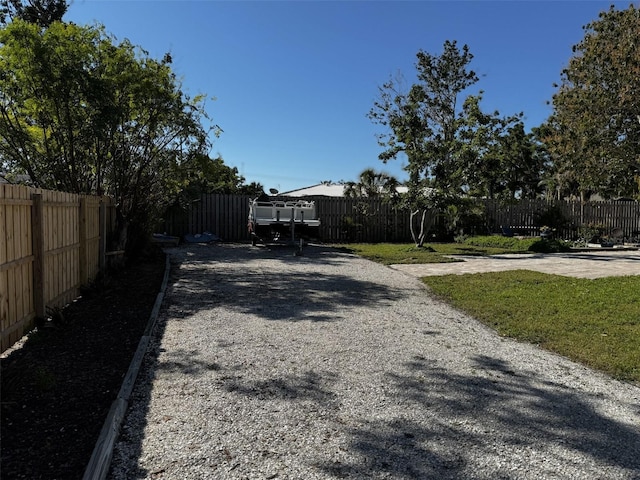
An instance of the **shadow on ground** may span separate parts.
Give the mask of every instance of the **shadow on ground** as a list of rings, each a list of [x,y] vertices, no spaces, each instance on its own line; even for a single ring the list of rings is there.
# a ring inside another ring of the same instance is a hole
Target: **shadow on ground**
[[[136,401],[148,407],[151,397],[152,380],[160,368],[196,376],[215,371],[221,388],[237,395],[294,402],[310,402],[336,413],[336,428],[347,435],[349,458],[359,459],[349,463],[340,463],[320,456],[308,469],[324,478],[392,478],[415,479],[499,478],[508,479],[542,477],[559,478],[565,475],[556,469],[566,463],[569,468],[592,468],[596,478],[609,467],[630,472],[628,478],[640,478],[640,430],[612,420],[595,410],[583,394],[558,384],[542,381],[529,372],[518,371],[507,362],[490,356],[473,357],[474,371],[469,374],[456,373],[438,365],[438,360],[417,356],[411,359],[398,359],[399,365],[391,366],[386,376],[389,405],[400,405],[407,415],[367,415],[349,426],[338,422],[341,392],[336,389],[337,379],[331,374],[309,370],[250,382],[242,381],[242,374],[216,364],[197,362],[198,351],[173,351],[161,365],[158,361],[159,347],[157,343],[145,362],[148,379],[144,389],[137,389]],[[294,257],[288,249],[204,247],[195,254],[190,250],[172,268],[172,282],[163,309],[171,322],[202,311],[222,306],[272,321],[340,321],[340,310],[363,304],[384,307],[403,295],[402,291],[392,291],[383,284],[341,275],[320,275],[287,267],[302,263],[338,264],[349,261],[348,255],[322,247],[308,249],[303,257]],[[132,432],[122,432],[130,458],[140,458],[141,437],[130,433],[144,431],[146,421],[144,413],[128,422]],[[154,473],[138,468],[117,478],[149,478]],[[265,270],[263,259],[273,259],[273,268]],[[164,323],[160,322],[156,338],[162,338]],[[549,461],[545,463],[541,452],[548,452]],[[224,263],[233,263],[235,268],[225,268]]]
[[[343,310],[362,305],[378,305],[382,307],[401,297],[404,292],[390,289],[382,282],[368,281],[341,274],[319,274],[313,268],[313,264],[332,265],[344,264],[350,256],[331,248],[320,246],[306,246],[303,256],[293,256],[293,247],[281,246],[273,247],[225,246],[200,247],[196,260],[190,253],[174,257],[180,262],[173,266],[179,278],[173,288],[176,294],[172,296],[170,315],[175,318],[187,317],[207,309],[223,307],[269,320],[302,321],[335,321],[340,319]]]
[[[294,401],[308,401],[329,404],[335,395],[326,385],[332,383],[325,373],[309,372],[247,384],[231,368],[198,360],[198,351],[181,350],[168,352],[163,361],[159,362],[160,346],[167,321],[178,322],[193,315],[201,315],[208,310],[229,309],[269,321],[301,321],[324,322],[341,321],[344,310],[365,304],[383,307],[403,296],[403,292],[387,288],[383,282],[360,280],[351,276],[339,274],[320,274],[313,269],[314,265],[339,265],[352,261],[353,256],[325,246],[307,246],[301,255],[294,255],[295,248],[291,246],[252,247],[248,245],[215,245],[191,245],[171,251],[171,277],[154,337],[138,383],[144,387],[134,390],[134,400],[138,406],[135,416],[129,416],[119,439],[134,471],[120,471],[112,465],[111,478],[147,478],[154,473],[138,466],[142,448],[140,432],[144,432],[154,379],[160,370],[176,371],[186,375],[197,376],[219,371],[220,380],[227,391],[267,398],[278,398]]]
[[[487,258],[516,262],[521,261],[529,261],[533,259],[552,259],[557,258],[575,260],[581,260],[593,262],[595,266],[598,262],[617,262],[621,261],[636,262],[640,263],[640,257],[636,254],[620,254],[620,252],[614,252],[615,254],[582,253],[578,252],[573,252],[569,253],[558,253],[542,254],[542,253],[518,255],[514,254],[493,254]]]
[[[640,431],[606,417],[594,409],[584,396],[561,385],[540,381],[530,374],[513,370],[507,362],[487,356],[473,358],[478,374],[461,375],[437,366],[437,361],[419,357],[405,364],[404,374],[388,374],[389,386],[396,392],[395,401],[406,404],[408,410],[419,409],[429,420],[418,422],[410,418],[394,418],[384,421],[371,421],[361,427],[350,430],[351,448],[363,461],[352,464],[325,463],[322,468],[328,475],[341,477],[362,476],[416,479],[433,478],[500,478],[504,479],[529,478],[567,478],[572,470],[560,471],[564,466],[571,467],[581,464],[587,478],[608,478],[607,467],[624,470],[624,478],[640,478]],[[479,471],[486,461],[489,471]],[[494,460],[490,457],[501,457],[503,465]],[[534,460],[529,454],[539,452]]]

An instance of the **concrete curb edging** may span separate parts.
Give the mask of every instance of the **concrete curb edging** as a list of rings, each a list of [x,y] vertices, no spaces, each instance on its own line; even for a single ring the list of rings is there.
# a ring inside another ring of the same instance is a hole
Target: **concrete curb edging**
[[[112,457],[113,449],[121,427],[132,391],[150,341],[151,335],[155,326],[168,282],[170,270],[170,255],[166,253],[165,270],[162,284],[153,308],[146,328],[141,338],[118,395],[112,405],[106,418],[87,467],[83,476],[83,480],[104,480],[108,473]]]

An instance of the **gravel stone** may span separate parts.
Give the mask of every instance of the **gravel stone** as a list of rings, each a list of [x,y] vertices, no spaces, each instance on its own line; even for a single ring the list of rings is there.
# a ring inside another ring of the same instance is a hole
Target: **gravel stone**
[[[418,279],[399,271],[323,246],[307,245],[302,256],[294,256],[292,247],[252,247],[234,244],[192,245],[171,249],[172,275],[151,344],[141,371],[114,452],[109,479],[320,479],[343,478],[410,479],[640,479],[640,387],[615,380],[534,346],[503,338],[473,319],[436,300]]]

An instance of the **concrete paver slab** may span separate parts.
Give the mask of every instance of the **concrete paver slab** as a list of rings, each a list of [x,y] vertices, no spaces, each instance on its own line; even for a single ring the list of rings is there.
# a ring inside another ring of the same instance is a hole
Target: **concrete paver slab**
[[[590,279],[614,276],[640,275],[640,251],[623,251],[607,250],[605,251],[558,253],[550,254],[506,254],[483,257],[473,256],[454,256],[464,261],[451,263],[423,264],[403,264],[391,265],[392,268],[417,277],[489,272],[516,270],[531,270],[551,274]]]

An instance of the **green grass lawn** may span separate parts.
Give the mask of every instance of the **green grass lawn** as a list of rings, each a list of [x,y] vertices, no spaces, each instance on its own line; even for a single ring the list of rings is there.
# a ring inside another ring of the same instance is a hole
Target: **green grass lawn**
[[[555,241],[548,241],[537,238],[518,239],[499,236],[470,237],[463,243],[435,243],[425,244],[422,248],[418,248],[413,244],[391,244],[387,243],[373,244],[351,244],[339,245],[342,249],[366,258],[386,265],[395,264],[428,263],[439,263],[459,261],[445,256],[446,255],[487,255],[507,253],[525,253],[551,251],[557,251],[567,248],[563,243]]]
[[[393,264],[430,263],[439,263],[460,261],[444,256],[448,255],[487,255],[505,253],[524,253],[528,250],[501,247],[485,246],[452,243],[450,244],[434,243],[428,244],[421,248],[417,248],[414,244],[352,244],[340,245],[340,248],[368,259],[387,265]]]
[[[617,379],[640,383],[640,276],[626,277],[612,277],[592,280],[572,278],[521,270],[517,271],[431,277],[421,279],[437,296],[496,330],[499,334],[532,343],[604,372]],[[441,255],[461,253],[481,255],[519,251],[512,249],[488,247],[466,250],[470,245],[448,244],[430,244],[434,251],[422,251],[411,245],[381,245],[348,245],[349,251],[383,264],[452,261]]]
[[[426,277],[421,280],[431,288],[434,293],[452,305],[497,330],[499,334],[535,344],[604,372],[618,379],[640,383],[640,276],[628,277],[611,277],[592,280],[572,278],[521,270],[515,271],[433,277]]]

